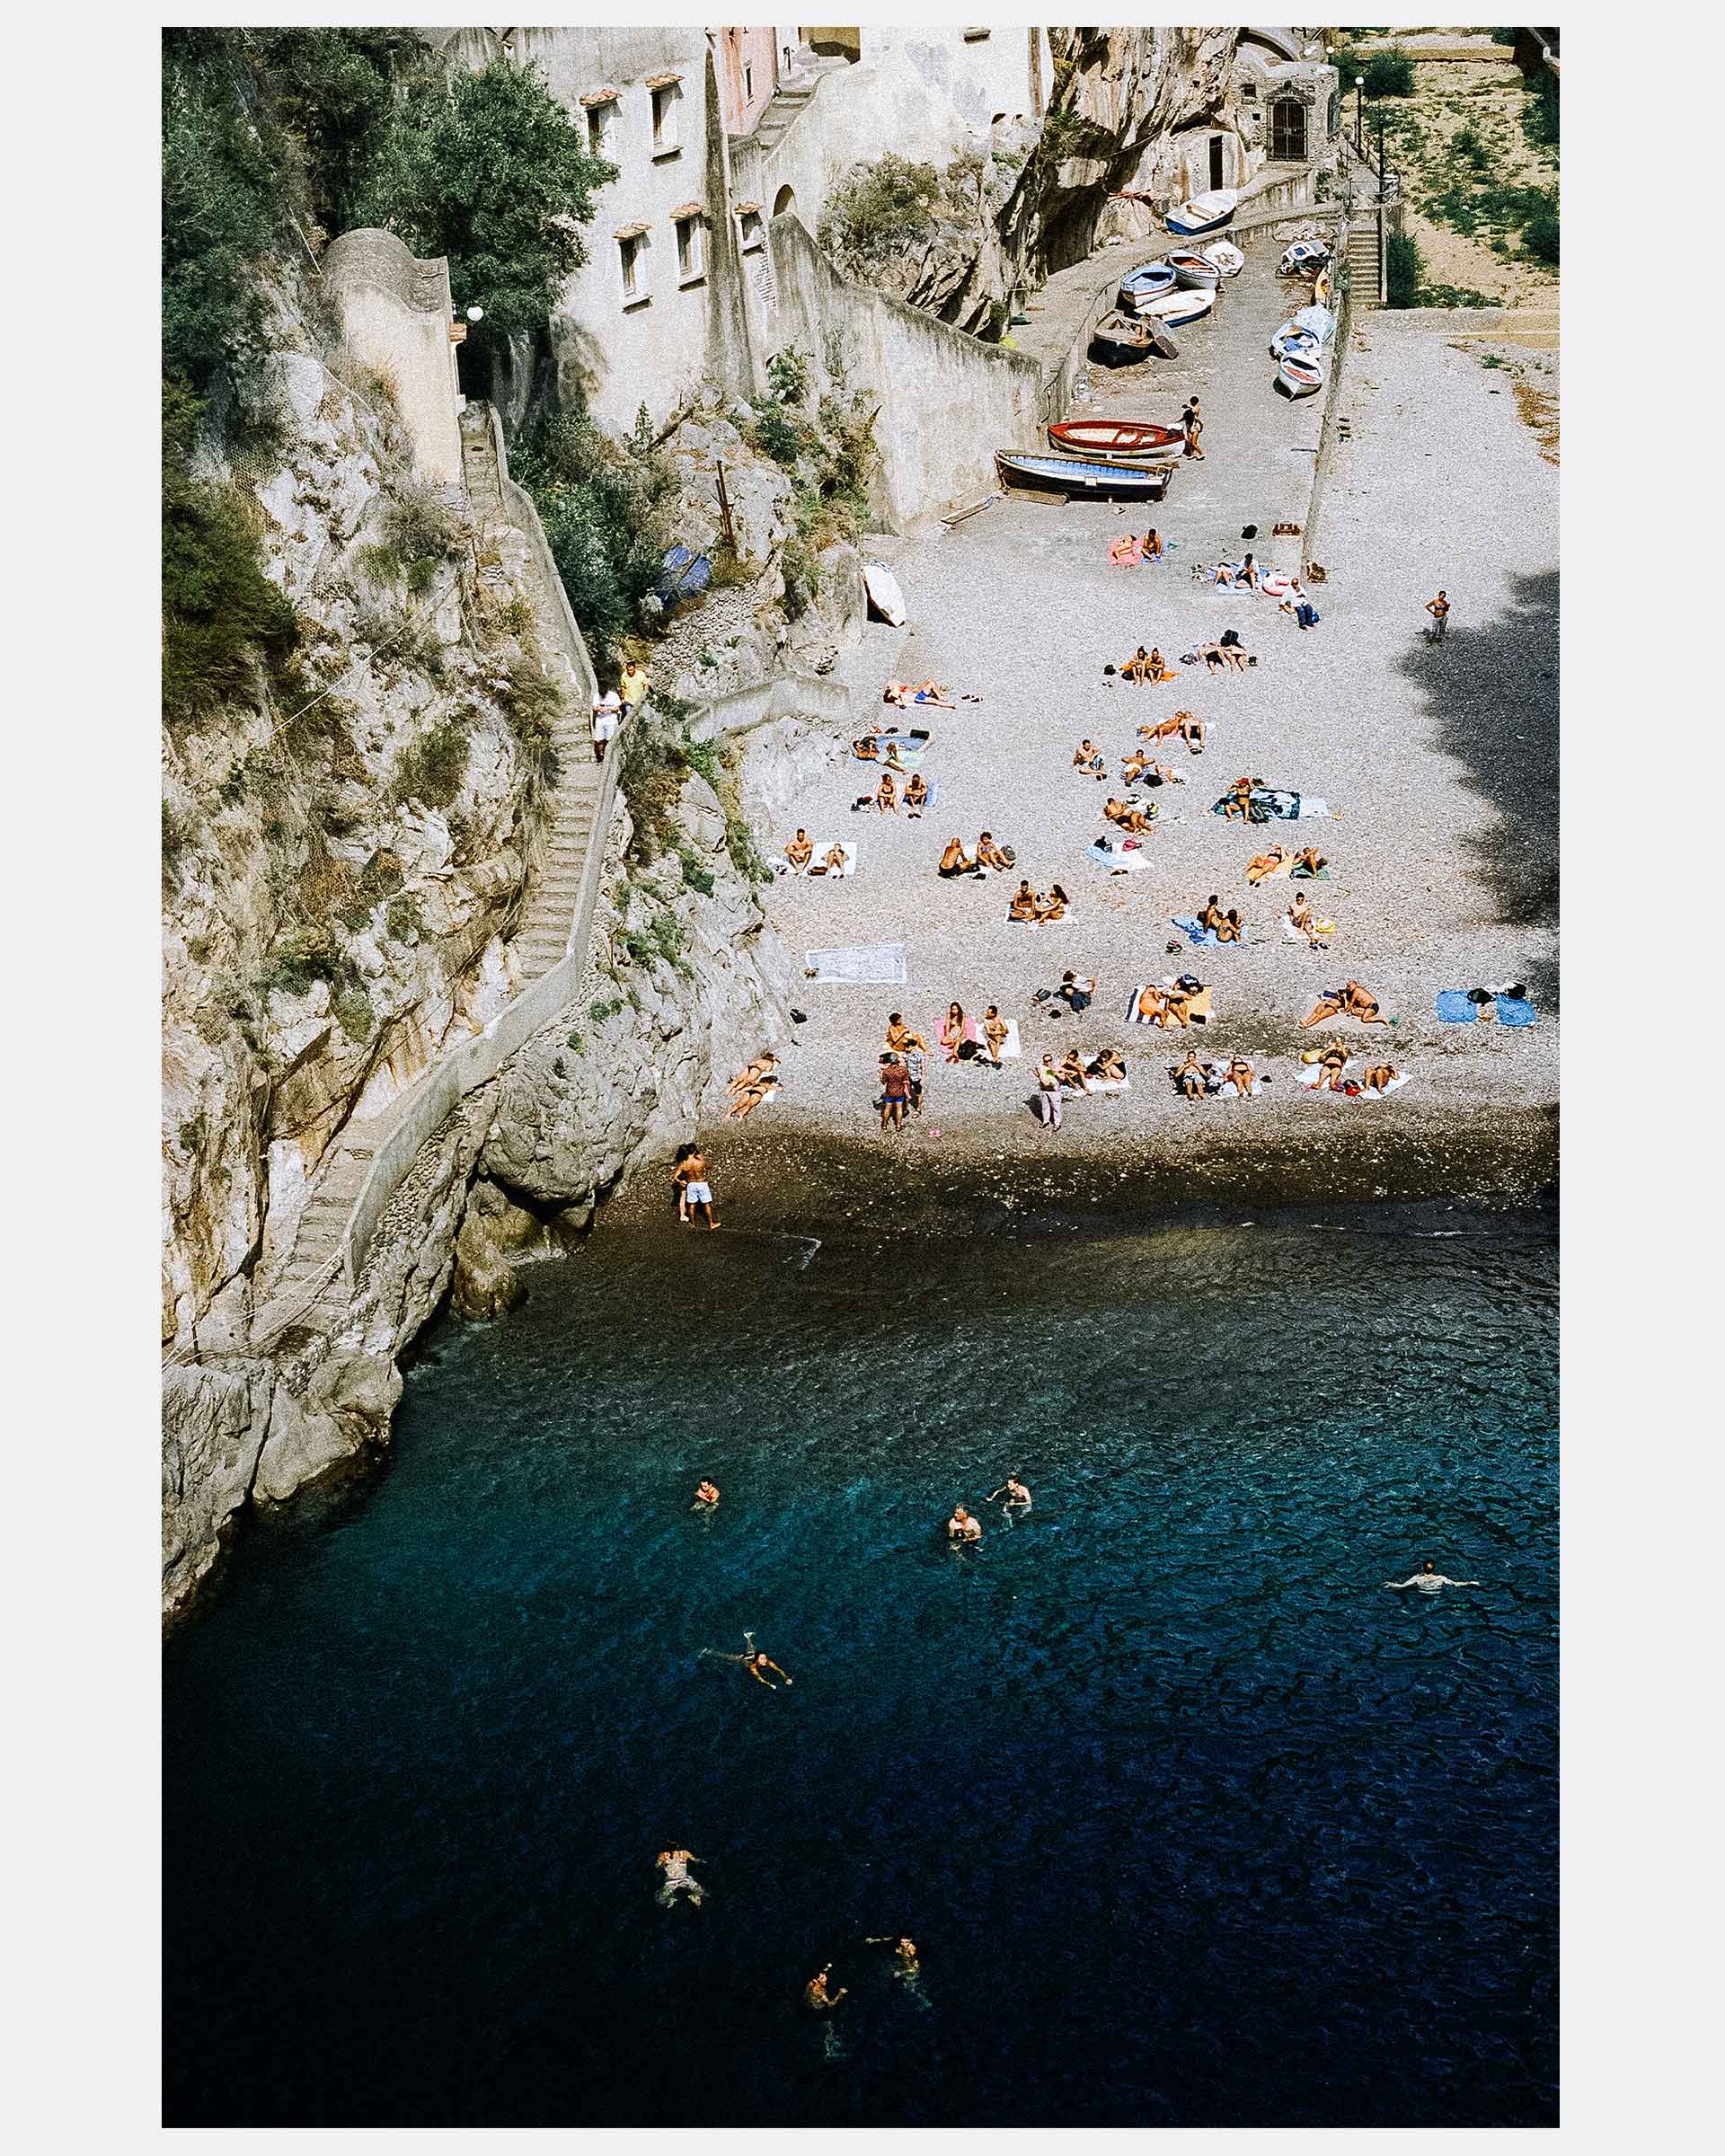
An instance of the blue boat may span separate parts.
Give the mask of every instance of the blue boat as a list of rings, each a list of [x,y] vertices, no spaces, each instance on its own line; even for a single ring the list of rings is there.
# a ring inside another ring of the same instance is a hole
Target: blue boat
[[[1031,490],[1071,495],[1090,495],[1096,498],[1158,500],[1165,494],[1172,466],[1150,468],[1016,451],[997,450],[996,464],[1002,483]]]
[[[1232,221],[1239,199],[1236,191],[1229,190],[1213,190],[1197,195],[1179,208],[1168,214],[1164,221],[1167,231],[1181,237],[1190,237],[1221,229]]]
[[[1129,272],[1121,279],[1117,296],[1118,305],[1123,311],[1135,312],[1141,302],[1165,293],[1174,288],[1177,274],[1173,265],[1166,260],[1157,260]]]

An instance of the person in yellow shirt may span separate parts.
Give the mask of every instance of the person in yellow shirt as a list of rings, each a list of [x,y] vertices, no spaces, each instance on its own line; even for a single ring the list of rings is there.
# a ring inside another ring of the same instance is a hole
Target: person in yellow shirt
[[[636,661],[630,661],[623,667],[618,692],[626,715],[638,708],[646,701],[650,688],[650,678],[646,669]]]

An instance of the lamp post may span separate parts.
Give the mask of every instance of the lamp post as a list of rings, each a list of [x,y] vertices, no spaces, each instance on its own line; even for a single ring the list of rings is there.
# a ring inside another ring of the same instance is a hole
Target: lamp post
[[[1381,103],[1376,119],[1378,156],[1377,164],[1381,194],[1385,169],[1384,110]]]
[[[1356,152],[1363,157],[1363,93],[1365,85],[1365,76],[1361,75],[1356,77],[1357,105],[1356,120]]]

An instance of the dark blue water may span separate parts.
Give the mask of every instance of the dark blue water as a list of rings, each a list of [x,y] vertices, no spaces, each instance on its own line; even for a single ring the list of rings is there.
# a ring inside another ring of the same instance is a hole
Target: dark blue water
[[[741,1235],[603,1233],[579,1259],[535,1272],[526,1309],[491,1329],[444,1328],[407,1385],[394,1463],[369,1487],[312,1501],[246,1541],[207,1613],[170,1644],[166,1674],[166,2104],[170,2124],[1534,2124],[1555,2120],[1556,1527],[1554,1250],[1532,1229],[1448,1239],[1258,1228],[820,1250]],[[1035,1491],[1031,1520],[960,1555],[942,1543],[953,1500],[978,1501],[1016,1466]],[[680,1842],[704,1859],[705,1907],[657,1907],[655,1852]],[[774,1694],[697,1648],[739,1648],[748,1626],[797,1681]],[[906,1987],[861,1937],[907,1928],[922,1949],[921,1986]],[[1426,1558],[1482,1586],[1428,1598],[1384,1591]],[[828,1958],[851,1995],[825,2019],[799,2008],[801,1984]],[[710,1521],[687,1510],[702,1472],[725,1493]]]

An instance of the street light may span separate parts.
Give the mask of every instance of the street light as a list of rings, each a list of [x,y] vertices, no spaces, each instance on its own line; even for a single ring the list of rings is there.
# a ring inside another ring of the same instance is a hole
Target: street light
[[[1356,76],[1357,103],[1356,129],[1356,152],[1363,156],[1363,93],[1365,85],[1365,78],[1363,74]]]

